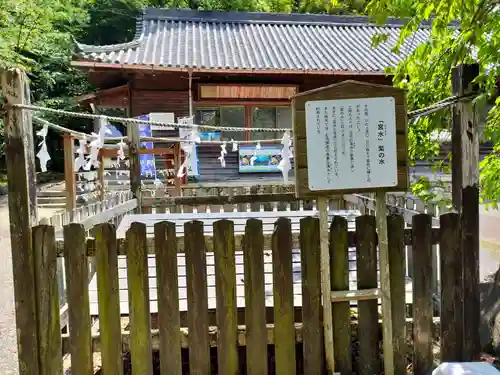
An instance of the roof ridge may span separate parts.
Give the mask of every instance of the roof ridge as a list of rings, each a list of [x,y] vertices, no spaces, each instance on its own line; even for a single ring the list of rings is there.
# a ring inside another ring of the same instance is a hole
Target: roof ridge
[[[368,16],[348,15],[315,14],[307,13],[271,13],[257,12],[235,11],[230,12],[224,11],[213,11],[185,9],[164,9],[160,8],[146,7],[143,11],[141,19],[144,23],[147,20],[163,20],[195,22],[220,23],[271,24],[295,24],[318,25],[362,26],[377,27],[401,27],[405,24],[403,20],[392,18],[387,19],[384,24],[378,24]],[[424,23],[424,27],[429,26]]]

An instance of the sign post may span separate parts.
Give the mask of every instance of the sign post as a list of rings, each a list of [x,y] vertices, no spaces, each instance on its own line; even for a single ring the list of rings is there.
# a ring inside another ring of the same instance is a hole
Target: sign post
[[[294,149],[296,188],[296,196],[305,199],[317,198],[320,221],[321,255],[321,272],[323,303],[324,339],[327,369],[329,374],[335,373],[332,317],[332,294],[330,280],[330,258],[328,242],[328,223],[327,198],[333,195],[357,192],[376,192],[377,224],[380,258],[380,280],[381,290],[376,290],[371,298],[382,298],[384,356],[384,374],[395,374],[394,364],[391,295],[387,229],[387,214],[385,198],[386,191],[407,191],[408,177],[406,109],[404,91],[393,87],[353,81],[345,81],[340,83],[296,95],[292,100],[294,132]]]

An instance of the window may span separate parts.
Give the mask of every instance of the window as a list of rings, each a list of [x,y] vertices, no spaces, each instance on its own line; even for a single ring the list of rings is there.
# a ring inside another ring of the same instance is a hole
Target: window
[[[205,108],[199,108],[195,110],[195,123],[201,125],[219,126],[228,127],[245,127],[245,114],[244,107],[227,107]],[[244,132],[219,132],[221,137],[209,137],[212,139],[217,139],[228,140],[232,139],[237,140],[244,140],[245,135]],[[203,130],[202,133],[213,133],[217,130]]]
[[[260,107],[253,107],[252,114],[252,128],[292,128],[291,119],[291,108],[287,107],[267,107],[264,106]],[[277,139],[281,137],[281,132],[252,132],[250,139],[262,139],[266,140]]]

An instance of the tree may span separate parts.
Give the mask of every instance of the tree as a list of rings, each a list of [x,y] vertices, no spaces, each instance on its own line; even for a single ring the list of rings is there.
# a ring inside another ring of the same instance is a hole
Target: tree
[[[494,144],[494,152],[481,162],[481,195],[483,200],[492,202],[495,207],[500,195],[500,126],[500,99],[498,95],[500,44],[500,0],[371,0],[367,6],[367,10],[378,22],[383,23],[390,15],[406,20],[398,42],[394,47],[394,52],[399,52],[404,43],[412,40],[419,25],[425,22],[430,23],[431,37],[424,43],[419,45],[414,52],[405,59],[394,69],[387,70],[394,75],[394,84],[407,90],[407,98],[410,109],[423,107],[451,95],[450,79],[451,67],[459,64],[477,62],[480,66],[480,74],[476,81],[479,86],[479,94],[475,101],[480,111],[487,104],[491,105],[486,123],[485,137]],[[420,119],[410,125],[409,133],[411,144],[410,156],[414,159],[424,159],[436,153],[437,147],[430,137],[433,132],[448,127],[449,111],[443,111],[435,115]],[[378,41],[385,40],[382,34]]]

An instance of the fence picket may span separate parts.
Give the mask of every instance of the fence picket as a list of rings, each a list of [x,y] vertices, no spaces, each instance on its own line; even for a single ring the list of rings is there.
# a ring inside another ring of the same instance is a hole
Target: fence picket
[[[158,204],[158,202],[155,206],[155,212],[158,213],[164,213],[166,212],[166,208],[164,204],[162,203]],[[155,198],[156,198],[160,199],[165,197],[166,194],[164,189],[162,188],[155,191]]]
[[[96,255],[97,284],[100,334],[103,371],[103,375],[119,375],[123,374],[123,369],[121,345],[121,332],[119,298],[118,265],[118,255],[116,235],[116,230],[114,226],[110,224],[101,224],[93,228],[97,248]]]
[[[36,302],[38,326],[38,347],[39,357],[40,375],[60,375],[63,371],[61,354],[62,350],[60,327],[59,298],[57,272],[57,254],[54,227],[44,225],[33,227],[32,233],[34,250],[34,265],[36,292],[37,297]]]
[[[346,218],[339,216],[334,216],[330,229],[330,257],[331,281],[332,291],[342,291],[349,290],[349,269],[348,246],[348,224]],[[349,300],[344,302],[334,302],[332,308],[333,322],[334,354],[337,372],[344,373],[352,373],[352,344],[351,321],[351,312]]]
[[[218,343],[217,347],[218,355],[218,374],[223,375],[232,375],[238,373],[237,331],[236,277],[234,227],[234,222],[227,220],[220,220],[213,223],[215,263],[216,291],[216,315],[218,331]]]
[[[203,222],[199,221],[192,221],[184,224],[185,240],[186,274],[187,296],[188,309],[187,313],[189,334],[188,338],[189,348],[189,357],[190,373],[195,374],[206,375],[210,374],[211,365],[210,358],[210,348],[208,318],[207,274],[206,261],[206,252],[203,228]]]
[[[433,365],[432,348],[433,340],[432,319],[433,315],[432,292],[432,224],[431,217],[426,214],[418,214],[413,217],[412,227],[414,268],[413,285],[413,337],[414,357],[413,368],[416,375],[426,374],[431,370]]]
[[[263,207],[264,211],[273,211],[274,207],[274,202],[265,202],[264,204],[263,202]],[[272,185],[267,185],[263,187],[262,192],[264,194],[272,194]]]
[[[276,374],[290,374],[292,375],[296,373],[295,348],[294,307],[293,282],[292,249],[292,241],[291,222],[289,218],[281,217],[276,221],[272,238],[272,248],[274,311],[275,358],[276,370]]]
[[[264,243],[262,220],[250,219],[246,223],[244,239],[244,277],[245,299],[246,345],[246,355],[247,371],[248,375],[268,375],[267,354],[267,339],[266,316],[265,297],[263,249]]]
[[[127,249],[127,267],[128,291],[130,318],[130,344],[132,363],[132,373],[149,375],[153,374],[152,361],[151,330],[149,296],[148,267],[146,236],[146,225],[142,223],[133,222],[126,233]]]
[[[406,264],[405,259],[404,232],[404,221],[402,217],[398,215],[391,215],[387,217],[388,244],[390,275],[392,316],[393,334],[393,345],[395,353],[403,353],[406,349],[406,296],[405,273]],[[395,374],[401,374],[405,373],[407,365],[405,355],[394,355],[394,364]]]
[[[358,316],[359,364],[359,374],[364,375],[371,375],[380,373],[379,342],[378,305],[377,300],[360,300],[358,303]],[[364,216],[356,217],[356,237],[357,267],[357,286],[358,290],[363,289],[377,288],[377,238],[376,233],[375,216]]]
[[[182,375],[181,350],[179,303],[178,278],[177,247],[175,223],[169,222],[158,222],[154,226],[156,265],[156,274],[159,324],[160,348],[160,374]]]
[[[304,373],[308,375],[318,375],[322,374],[323,351],[322,340],[322,326],[320,318],[321,304],[320,252],[319,223],[319,219],[310,217],[307,217],[300,220],[300,245],[302,277],[302,314],[303,330],[302,334],[303,340]]]
[[[73,375],[89,375],[93,373],[93,363],[91,333],[91,324],[89,298],[88,281],[89,274],[88,265],[88,260],[86,254],[86,233],[82,224],[73,224],[66,225],[63,230],[64,238],[64,251],[66,271],[67,285],[69,330],[70,338],[71,370]]]
[[[462,302],[463,298],[462,275],[463,270],[460,228],[460,214],[450,213],[440,217],[440,236],[441,278],[441,315],[440,328],[441,360],[444,362],[463,360],[462,355],[463,328],[461,323],[463,319],[463,311]]]

